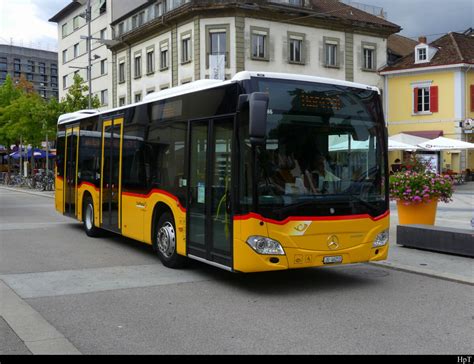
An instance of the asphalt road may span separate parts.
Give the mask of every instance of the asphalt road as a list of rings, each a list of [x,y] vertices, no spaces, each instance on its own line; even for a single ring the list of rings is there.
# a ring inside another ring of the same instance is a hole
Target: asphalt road
[[[0,189],[0,354],[23,354],[47,352],[79,352],[85,354],[456,354],[472,352],[474,347],[473,286],[367,264],[257,274],[233,274],[196,262],[180,271],[164,268],[149,247],[112,234],[101,238],[88,238],[79,224],[56,213],[51,199]]]

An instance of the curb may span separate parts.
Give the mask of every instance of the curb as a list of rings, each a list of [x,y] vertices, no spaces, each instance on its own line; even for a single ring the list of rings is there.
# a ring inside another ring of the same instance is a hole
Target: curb
[[[2,305],[0,305],[0,314],[15,333],[20,338],[31,353],[35,355],[50,355],[54,354],[67,355],[80,355],[81,353],[72,343],[50,324],[35,310],[26,302],[15,293],[4,281],[0,280],[0,295],[2,298]]]
[[[54,193],[53,195],[49,195],[41,192],[36,192],[19,188],[15,188],[3,186],[0,186],[0,189],[17,192],[20,192],[33,195],[47,198],[54,199]]]

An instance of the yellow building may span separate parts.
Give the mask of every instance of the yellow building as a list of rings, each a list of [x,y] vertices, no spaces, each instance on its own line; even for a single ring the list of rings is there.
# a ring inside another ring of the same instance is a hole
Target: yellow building
[[[474,31],[470,29],[464,33],[449,33],[429,44],[424,37],[420,37],[412,52],[395,63],[382,69],[379,73],[385,77],[385,91],[384,108],[390,136],[400,133],[406,133],[430,139],[442,136],[459,140],[474,142],[473,130],[469,126],[469,119],[474,119]],[[474,151],[455,150],[440,152],[440,169],[451,169],[457,173],[467,168],[474,171]],[[397,158],[403,158],[402,152],[391,152],[389,158],[390,165]]]

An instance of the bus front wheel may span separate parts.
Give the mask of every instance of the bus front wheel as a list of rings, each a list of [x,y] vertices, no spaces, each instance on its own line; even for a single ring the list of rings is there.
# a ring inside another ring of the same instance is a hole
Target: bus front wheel
[[[178,255],[176,248],[176,230],[172,214],[168,212],[164,212],[160,217],[156,225],[153,242],[153,247],[162,263],[167,267],[172,268],[182,268],[185,264],[186,258],[182,256]]]

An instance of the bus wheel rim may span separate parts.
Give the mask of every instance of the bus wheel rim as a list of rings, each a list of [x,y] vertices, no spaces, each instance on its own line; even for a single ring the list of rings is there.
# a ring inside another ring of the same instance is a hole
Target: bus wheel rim
[[[176,240],[175,237],[175,232],[173,226],[170,222],[165,222],[159,230],[157,237],[157,242],[158,248],[160,253],[167,258],[171,258],[174,253]]]
[[[89,230],[91,230],[93,226],[93,208],[91,204],[88,204],[86,210],[85,223],[86,221],[86,228]]]

